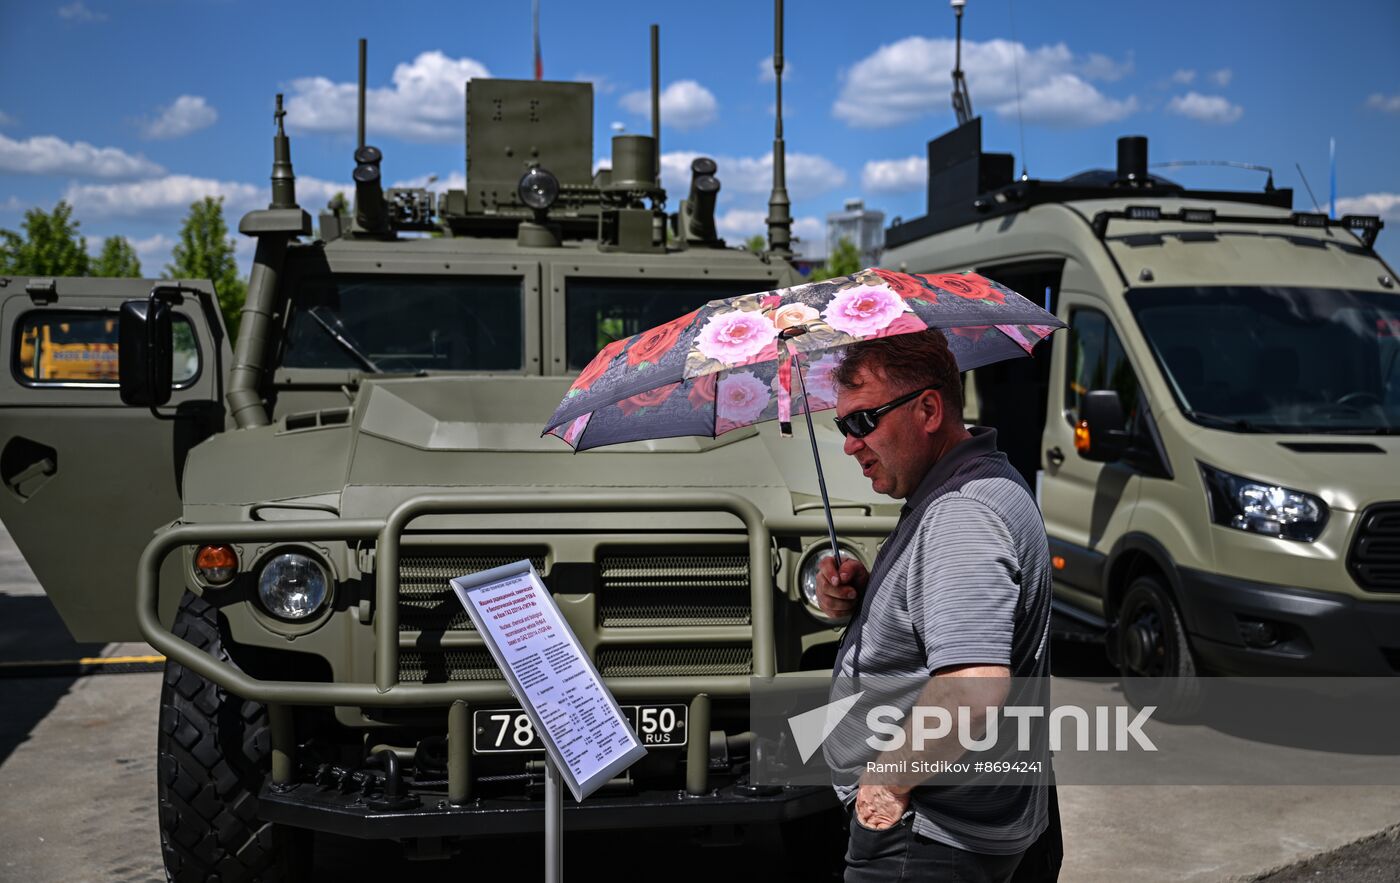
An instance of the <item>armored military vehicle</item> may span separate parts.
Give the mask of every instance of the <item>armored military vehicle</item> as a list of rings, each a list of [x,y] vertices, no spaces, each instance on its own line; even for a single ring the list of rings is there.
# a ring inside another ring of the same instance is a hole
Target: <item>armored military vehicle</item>
[[[981,127],[957,71],[954,92],[960,126],[928,143],[928,214],[887,228],[885,265],[916,273],[975,270],[1044,303],[1071,327],[1033,358],[976,370],[968,380],[967,419],[997,427],[1001,446],[1039,496],[1053,555],[1057,611],[1106,640],[1110,655],[1131,680],[1204,672],[1389,675],[1400,671],[1400,470],[1390,458],[1400,456],[1400,298],[1394,271],[1372,248],[1384,223],[1377,217],[1296,211],[1289,189],[1229,191],[1192,190],[1150,172],[1146,137],[1119,138],[1116,168],[1092,170],[1057,182],[1016,177],[1012,155],[982,152]],[[1151,700],[1189,711],[1199,679],[1169,678]]]
[[[663,322],[714,298],[792,285],[780,126],[767,253],[728,247],[716,234],[717,165],[697,158],[688,197],[668,215],[655,135],[614,137],[611,169],[594,173],[590,84],[476,79],[466,86],[467,188],[443,193],[381,187],[382,152],[362,143],[354,153],[354,210],[322,213],[318,237],[296,199],[290,147],[278,109],[270,207],[246,214],[238,229],[258,242],[236,346],[231,348],[210,283],[198,280],[0,279],[4,321],[0,516],[78,640],[146,639],[167,657],[158,732],[160,824],[166,866],[174,881],[279,879],[304,855],[307,830],[398,840],[436,854],[445,841],[540,829],[542,747],[446,581],[451,577],[529,558],[650,750],[647,758],[565,817],[568,828],[768,823],[804,818],[834,805],[829,789],[766,789],[747,784],[749,677],[830,665],[835,631],[815,604],[814,578],[827,533],[806,449],[765,429],[625,445],[577,456],[540,430],[578,372],[605,342]],[[868,501],[859,474],[841,472],[835,432],[823,433],[847,553],[867,560],[894,520]],[[106,341],[117,318],[120,378],[65,371],[49,342]]]

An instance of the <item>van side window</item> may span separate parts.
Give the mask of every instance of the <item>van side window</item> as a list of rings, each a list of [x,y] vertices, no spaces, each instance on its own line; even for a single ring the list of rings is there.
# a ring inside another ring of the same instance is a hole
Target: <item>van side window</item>
[[[1118,392],[1129,427],[1133,426],[1138,415],[1139,383],[1118,336],[1104,313],[1093,309],[1076,309],[1071,313],[1070,321],[1065,397],[1065,416],[1070,425],[1078,424],[1080,403],[1085,395],[1092,390],[1112,389]]]
[[[113,310],[44,310],[28,313],[17,323],[18,345],[14,349],[16,362],[11,369],[28,386],[117,386],[119,378],[118,365],[119,313]],[[174,349],[172,379],[177,388],[189,385],[199,374],[200,356],[192,325],[186,316],[175,314],[172,326]]]

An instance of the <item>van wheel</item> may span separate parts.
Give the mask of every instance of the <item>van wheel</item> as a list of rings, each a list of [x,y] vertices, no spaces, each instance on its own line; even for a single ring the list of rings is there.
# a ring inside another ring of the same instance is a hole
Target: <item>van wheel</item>
[[[1186,632],[1171,596],[1158,576],[1145,574],[1134,579],[1125,593],[1116,624],[1116,655],[1126,697],[1135,707],[1156,706],[1158,718],[1165,719],[1189,717],[1199,710],[1201,686]]]
[[[161,691],[157,756],[160,842],[168,880],[177,883],[200,881],[286,881],[309,878],[311,834],[258,819],[258,795],[270,767],[270,729],[266,706],[237,698],[173,660],[167,660]],[[185,593],[172,629],[176,636],[224,662],[230,661],[222,641],[215,609],[199,597]]]

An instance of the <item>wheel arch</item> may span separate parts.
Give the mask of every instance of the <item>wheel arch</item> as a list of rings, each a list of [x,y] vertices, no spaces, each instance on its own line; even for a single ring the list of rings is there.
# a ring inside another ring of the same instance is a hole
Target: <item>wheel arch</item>
[[[1181,574],[1166,548],[1152,536],[1142,533],[1129,533],[1120,538],[1113,546],[1104,573],[1103,591],[1105,619],[1110,622],[1115,621],[1123,597],[1132,581],[1144,573],[1156,573],[1165,579],[1167,589],[1189,631],[1190,625],[1187,613],[1182,607]]]

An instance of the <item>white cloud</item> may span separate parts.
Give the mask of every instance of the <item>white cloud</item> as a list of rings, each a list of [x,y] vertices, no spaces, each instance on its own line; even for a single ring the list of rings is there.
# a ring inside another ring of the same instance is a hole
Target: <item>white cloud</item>
[[[58,15],[65,20],[82,23],[98,22],[107,20],[108,16],[104,13],[96,12],[90,9],[80,0],[76,1],[60,7],[57,11]]]
[[[735,208],[718,215],[716,219],[717,230],[722,237],[736,244],[755,235],[767,236],[766,210],[742,209]],[[819,257],[825,255],[825,225],[822,220],[811,216],[793,218],[791,233],[798,241],[795,251],[802,256]]]
[[[367,129],[378,137],[390,135],[413,141],[456,141],[462,136],[465,84],[468,79],[490,76],[487,67],[471,58],[451,59],[438,50],[421,53],[410,63],[401,63],[393,70],[393,87],[368,89],[366,100]],[[288,128],[309,132],[346,133],[355,132],[357,123],[357,84],[338,83],[324,77],[305,77],[292,81],[286,107]]]
[[[161,215],[183,216],[191,204],[207,196],[224,197],[224,214],[232,229],[236,225],[238,216],[249,209],[264,207],[269,199],[267,188],[245,183],[222,181],[185,175],[169,175],[161,178],[121,184],[99,185],[70,185],[64,195],[79,217],[115,217]]]
[[[595,93],[602,95],[612,94],[617,88],[617,84],[604,74],[590,73],[577,73],[574,78],[574,82],[587,82],[593,85]]]
[[[208,105],[203,96],[182,95],[169,105],[160,109],[157,117],[143,123],[143,136],[149,139],[170,139],[182,137],[211,125],[218,120],[217,110]]]
[[[35,136],[20,142],[0,135],[0,171],[41,175],[66,175],[103,178],[131,178],[159,175],[165,171],[162,167],[138,155],[134,156],[117,148],[109,147],[99,148],[85,142],[66,142],[54,136]]]
[[[758,61],[758,78],[761,83],[772,84],[776,82],[776,77],[773,67],[773,55],[771,54]],[[785,83],[791,81],[794,73],[794,67],[791,61],[785,56],[784,60],[783,77]]]
[[[1167,105],[1167,111],[1203,122],[1215,124],[1230,124],[1240,119],[1244,111],[1241,106],[1233,104],[1223,97],[1204,95],[1192,91],[1184,95],[1173,97]]]
[[[1109,56],[1098,53],[1090,53],[1080,66],[1079,73],[1086,78],[1113,82],[1121,79],[1130,74],[1134,71],[1134,58],[1131,50],[1123,61],[1117,61]]]
[[[1220,87],[1228,86],[1233,77],[1233,71],[1229,68],[1223,68],[1213,72],[1209,76],[1210,81]]]
[[[786,158],[786,185],[791,197],[796,200],[815,196],[846,184],[846,173],[827,158],[815,155],[789,152]],[[727,194],[768,195],[772,187],[772,152],[760,157],[733,157],[713,155],[718,167],[717,176],[722,183],[721,200]],[[684,151],[662,153],[663,186],[672,194],[682,194],[688,191],[691,174],[689,165],[700,153]]]
[[[1100,55],[1079,60],[1064,43],[1027,50],[1024,44],[998,39],[984,42],[963,42],[963,62],[975,106],[991,107],[999,116],[1014,117],[1017,113],[1016,65],[1023,88],[1022,111],[1026,120],[1059,126],[1089,126],[1123,118],[1137,109],[1136,98],[1110,99],[1084,80],[1085,76],[1109,79],[1126,71],[1131,61],[1119,65]],[[833,107],[833,115],[854,126],[879,127],[900,124],[926,114],[949,112],[949,73],[954,63],[954,41],[914,36],[883,46],[851,67],[845,75],[842,90]]]
[[[329,202],[338,193],[343,194],[349,203],[353,205],[354,195],[354,188],[352,184],[330,181],[304,176],[298,176],[296,183],[297,204],[310,213],[314,218]],[[270,191],[265,191],[267,197],[270,201]]]
[[[1392,95],[1385,95],[1381,93],[1373,93],[1368,98],[1366,102],[1366,106],[1371,109],[1379,110],[1388,113],[1400,113],[1400,93]]]
[[[865,191],[872,193],[893,194],[924,190],[927,182],[927,157],[914,155],[902,159],[869,161],[865,165],[862,172],[862,186]]]
[[[1178,69],[1173,73],[1169,79],[1171,83],[1183,85],[1188,85],[1195,81],[1197,73],[1194,69]]]
[[[1379,192],[1355,197],[1345,197],[1337,199],[1337,210],[1340,215],[1350,214],[1377,215],[1388,220],[1400,221],[1400,193]]]
[[[672,83],[664,88],[660,95],[661,120],[663,124],[681,130],[695,129],[711,123],[717,116],[718,102],[710,91],[694,80],[680,80]],[[640,90],[625,94],[619,102],[623,108],[637,115],[649,117],[651,110],[650,91]]]

